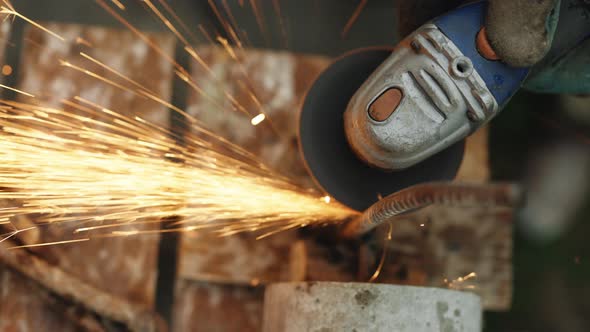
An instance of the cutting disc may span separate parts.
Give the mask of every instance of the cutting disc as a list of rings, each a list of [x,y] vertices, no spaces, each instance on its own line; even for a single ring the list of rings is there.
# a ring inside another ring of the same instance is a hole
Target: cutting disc
[[[406,170],[391,172],[371,167],[357,157],[350,148],[345,136],[343,115],[350,100],[356,91],[370,75],[392,52],[392,48],[373,48],[351,52],[335,61],[328,69],[321,74],[307,94],[300,116],[299,131],[300,145],[306,165],[318,184],[331,196],[340,202],[356,210],[363,211],[377,201],[380,196],[385,196],[415,184],[432,181],[452,180],[455,176],[463,158],[465,142],[462,141],[432,157]]]

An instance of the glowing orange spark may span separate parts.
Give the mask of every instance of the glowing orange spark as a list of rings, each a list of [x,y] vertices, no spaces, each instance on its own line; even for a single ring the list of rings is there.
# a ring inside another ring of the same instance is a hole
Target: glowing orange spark
[[[81,37],[77,37],[75,42],[80,45],[84,45],[91,48],[94,47],[89,41]]]
[[[10,1],[6,0],[2,0],[2,3],[4,3],[4,6],[0,6],[0,14],[4,14],[8,17],[13,16],[18,17],[39,29],[45,32],[62,41],[66,41],[63,37],[30,19],[15,10]]]
[[[95,0],[100,6],[118,21],[132,32],[158,54],[167,61],[174,66],[179,70],[183,70],[185,69],[181,66],[168,54],[159,46],[155,43],[147,36],[129,22],[115,11],[108,5],[106,4],[104,0]]]
[[[158,96],[154,93],[137,82],[125,76],[114,69],[99,61],[81,52],[82,56],[109,71],[131,83],[140,87],[140,89],[135,91],[127,87],[106,78],[84,68],[75,65],[60,58],[59,63],[63,66],[68,67],[76,70],[110,85],[125,91],[130,92],[149,99],[170,109],[185,117],[191,124],[195,125],[199,122],[181,109]],[[199,126],[200,127],[193,127],[201,132],[205,132],[205,130]],[[229,100],[234,100],[232,96]],[[248,114],[246,110],[243,111]]]
[[[227,0],[222,0],[222,5],[229,18],[231,25],[232,23],[234,34],[236,29],[238,29],[238,25],[237,21],[232,12]],[[241,30],[242,34],[242,38],[245,38],[247,41],[247,36],[244,30]],[[237,42],[238,47],[242,48],[243,46],[242,45],[243,43],[240,39],[238,43]],[[247,44],[250,44],[248,40]],[[236,36],[237,38],[237,33]]]
[[[29,97],[33,97],[34,98],[35,96],[31,94],[18,89],[1,84],[0,83],[0,88],[2,88],[10,90],[21,94]]]
[[[286,48],[288,48],[288,37],[286,28],[284,20],[280,3],[280,0],[272,0],[273,7],[276,13],[279,23],[283,40]]]
[[[19,234],[27,231],[32,230],[37,228],[36,226],[32,226],[24,229],[16,229],[8,234],[4,238],[0,239],[0,243],[5,241]],[[9,223],[10,225],[10,222]]]
[[[119,9],[124,10],[126,9],[124,5],[118,0],[111,0]]]
[[[242,49],[242,43],[241,43],[240,39],[231,24],[224,19],[219,10],[217,6],[213,0],[208,0],[208,3],[215,15],[218,20],[226,32],[237,46]]]
[[[269,44],[269,38],[268,33],[262,12],[259,7],[258,4],[258,0],[250,0],[250,4],[255,17],[259,28],[264,38],[267,45]]]
[[[104,229],[121,227],[130,225],[132,223],[126,222],[124,223],[114,223],[103,225],[94,226],[82,227],[75,229],[73,233],[75,234],[80,233],[87,232]],[[150,221],[145,221],[141,222],[139,221],[135,221],[134,220],[133,225],[143,224],[158,223],[162,222],[159,220],[152,220]],[[102,221],[102,218],[98,218],[100,219],[96,221]]]
[[[143,0],[143,1],[152,11],[166,26],[179,40],[183,42],[184,45],[188,45],[189,43],[184,37],[176,28],[163,14],[150,0]]]
[[[132,90],[124,86],[106,78],[95,73],[89,70],[75,65],[65,60],[59,58],[59,62],[61,66],[68,67],[83,73],[89,76],[99,80],[110,85],[128,92],[135,93]]]
[[[448,288],[458,290],[472,289],[476,288],[474,285],[470,284],[466,284],[466,282],[477,277],[477,275],[474,271],[462,277],[458,277],[458,278],[450,281],[446,279],[444,279],[444,283],[446,284]]]
[[[391,222],[388,225],[388,230],[383,246],[381,258],[377,268],[374,273],[369,280],[370,283],[375,281],[380,275],[382,271],[387,257],[388,249],[389,244],[392,238],[393,227]]]
[[[194,59],[217,81],[217,80],[210,68],[192,46],[190,46],[188,42],[180,32],[150,0],[145,0],[146,5],[185,46],[185,51]],[[204,96],[202,89],[198,88],[194,82],[189,82],[189,77],[184,68],[177,66],[177,75],[186,82],[196,91],[200,94]],[[249,116],[251,114],[230,94],[224,88],[224,94],[230,101],[235,108],[240,111]],[[237,56],[228,41],[218,36],[218,40],[224,47],[233,59],[237,61]],[[154,98],[154,93],[148,90],[149,94],[144,91],[140,91],[140,94],[148,95],[149,98],[154,100],[159,103],[163,104],[162,98]],[[219,19],[222,23],[226,23],[223,19],[217,8],[213,2],[209,1],[210,6],[211,6]],[[234,40],[241,48],[241,43],[230,25],[227,29],[229,33],[235,37]],[[95,60],[92,61],[104,67],[105,65]],[[109,71],[114,72],[111,68],[107,68]],[[114,73],[121,77],[121,75],[117,72]],[[173,108],[177,111],[179,109]]]
[[[194,34],[193,34],[191,29],[185,24],[170,6],[165,0],[158,0],[159,2],[165,9],[179,24],[185,32],[189,34],[189,35],[195,42],[198,40]]]
[[[231,57],[233,59],[237,61],[238,59],[236,54],[231,46],[227,40],[227,39],[224,38],[218,35],[217,40],[224,48]]]
[[[135,223],[155,222],[170,216],[178,216],[183,227],[174,230],[187,232],[199,229],[211,229],[224,236],[246,231],[259,231],[269,235],[282,230],[329,222],[341,222],[357,214],[336,202],[328,202],[318,193],[299,188],[254,160],[240,157],[244,152],[209,135],[208,139],[190,134],[186,137],[187,147],[178,147],[168,132],[138,117],[128,117],[95,105],[97,109],[71,103],[67,104],[77,109],[75,113],[67,110],[3,101],[8,107],[0,109],[0,183],[0,199],[10,199],[22,203],[0,210],[0,220],[8,220],[14,217],[36,215],[30,218],[40,223],[81,222],[77,232],[89,233],[88,238],[99,236],[129,236],[137,233],[110,231],[106,234],[94,233],[111,229],[100,225],[117,224],[124,226]],[[163,157],[169,154],[177,156],[182,163],[173,162]],[[80,239],[44,244],[49,245],[88,240]],[[221,152],[220,146],[231,149],[231,153]],[[99,222],[99,225],[81,225],[89,222]]]
[[[11,75],[13,71],[12,67],[9,65],[6,65],[2,66],[2,75],[7,76]]]
[[[211,101],[213,101],[216,106],[223,108],[220,104],[207,94],[185,73],[177,72],[177,75],[198,93],[202,96]],[[196,52],[192,47],[184,48],[198,63],[202,65],[205,69],[216,82],[219,82],[218,78],[214,76],[213,72],[211,69]],[[223,94],[230,102],[234,108],[248,116],[252,115],[237,101],[237,99],[233,96],[225,89],[223,89]],[[218,39],[233,59],[239,62],[237,56],[227,41],[223,37],[218,37]],[[248,88],[248,93],[257,103],[258,100],[250,88]],[[267,117],[265,111],[261,112]],[[241,65],[242,72],[244,72],[243,68]],[[259,109],[261,109],[260,105]]]
[[[271,171],[250,153],[200,126],[198,121],[147,88],[104,63],[82,52],[81,56],[127,82],[114,81],[60,58],[59,63],[122,90],[148,98],[185,116],[196,134],[188,134],[186,146],[179,147],[169,131],[151,124],[139,117],[127,117],[78,96],[72,101],[62,101],[71,108],[67,110],[3,101],[4,107],[0,107],[0,173],[1,199],[13,199],[20,203],[0,211],[0,219],[9,222],[12,217],[35,215],[35,220],[41,223],[77,222],[81,225],[75,232],[86,232],[89,238],[15,247],[20,248],[86,241],[95,236],[128,236],[153,232],[183,231],[188,232],[212,228],[222,237],[245,231],[261,231],[267,236],[284,230],[329,222],[341,222],[357,213],[315,192],[299,188],[286,179]],[[178,64],[155,43],[116,12],[103,0],[95,1],[177,69],[175,73],[196,89],[200,89],[189,77],[186,70]],[[150,231],[110,231],[114,227],[156,222],[172,215],[180,218],[187,227]],[[145,0],[147,5],[186,46],[185,50],[203,67],[209,68],[179,31],[151,1]],[[55,37],[59,36],[14,11],[7,1],[3,0],[8,7],[0,6],[0,13],[18,16]],[[237,62],[239,57],[227,40],[221,38],[220,43]],[[270,118],[262,111],[250,120],[254,126]],[[228,92],[224,93],[235,108],[251,116]],[[229,37],[241,48],[238,36],[229,24]],[[248,93],[258,107],[263,108],[251,88]],[[1,85],[32,98],[28,93]],[[75,42],[87,45],[79,37]],[[165,158],[183,161],[174,162]]]
[[[141,89],[145,90],[151,93],[153,93],[153,91],[136,81],[123,74],[115,69],[111,67],[91,56],[83,52],[78,53],[86,59],[114,74],[117,76],[130,83]]]
[[[195,227],[189,226],[190,227],[175,228],[171,229],[157,230],[140,230],[118,231],[114,231],[109,234],[101,235],[97,237],[126,237],[140,235],[158,234],[165,233],[193,232],[195,229]]]
[[[264,121],[266,117],[263,113],[259,114],[253,118],[251,119],[251,123],[253,126],[257,126],[258,125]]]
[[[203,67],[209,74],[213,76],[213,73],[211,69],[205,62],[202,58],[196,51],[193,47],[189,46],[185,46],[185,51]]]
[[[347,22],[341,34],[342,39],[346,38],[350,30],[355,23],[365,7],[368,2],[368,0],[362,0],[356,8],[352,15]]]
[[[215,43],[210,33],[206,30],[202,24],[199,24],[198,27],[199,30],[211,45],[215,45]]]
[[[219,104],[218,101],[213,98],[208,94],[190,77],[185,73],[179,72],[177,70],[176,74],[179,78],[186,82],[190,87],[200,95],[205,98],[213,104],[213,105],[222,110],[226,109],[223,105]]]
[[[86,239],[65,240],[64,241],[48,242],[37,244],[29,244],[25,245],[15,246],[8,248],[10,250],[28,248],[36,247],[49,246],[59,245],[66,244],[89,241],[90,239],[88,238],[84,238]]]

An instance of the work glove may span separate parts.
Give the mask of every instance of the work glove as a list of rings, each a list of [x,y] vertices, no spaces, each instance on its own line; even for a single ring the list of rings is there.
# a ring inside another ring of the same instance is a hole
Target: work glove
[[[547,53],[550,48],[554,33],[557,25],[560,0],[489,0],[486,18],[486,30],[489,42],[499,58],[510,65],[518,67],[530,67],[540,61]],[[399,12],[400,35],[406,36],[425,22],[463,4],[465,0],[403,0],[399,3]]]
[[[486,18],[486,30],[489,42],[496,53],[501,60],[515,67],[531,67],[543,59],[551,47],[558,21],[560,0],[489,0]]]
[[[590,39],[580,43],[571,41],[579,40],[581,35],[590,35],[590,0],[489,0],[485,21],[485,27],[488,40],[498,59],[514,67],[534,67],[523,87],[538,92],[584,94],[590,94]],[[399,0],[397,4],[399,17],[398,21],[400,37],[406,36],[426,22],[465,3],[465,0]],[[552,48],[559,19],[562,19],[559,45]],[[568,47],[562,45],[570,43]]]

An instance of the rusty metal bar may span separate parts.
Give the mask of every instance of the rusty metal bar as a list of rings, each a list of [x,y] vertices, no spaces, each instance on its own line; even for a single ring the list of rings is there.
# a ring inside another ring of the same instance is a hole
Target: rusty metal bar
[[[512,207],[518,204],[522,199],[522,191],[518,185],[507,183],[490,184],[486,185],[464,184],[443,182],[439,183],[429,183],[413,186],[390,195],[376,203],[368,209],[357,219],[347,224],[342,232],[343,237],[353,237],[361,235],[384,223],[391,221],[394,217],[411,212],[434,204],[450,206],[503,206]]]

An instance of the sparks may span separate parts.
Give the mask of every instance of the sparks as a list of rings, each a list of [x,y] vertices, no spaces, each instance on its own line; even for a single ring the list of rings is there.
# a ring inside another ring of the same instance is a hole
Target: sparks
[[[8,234],[2,235],[5,237],[0,238],[0,243],[10,239],[11,238],[21,233],[32,230],[38,228],[34,226],[23,229],[16,229]]]
[[[229,145],[223,149],[218,147],[223,141],[216,142],[189,134],[186,147],[179,147],[166,131],[138,117],[128,117],[91,104],[70,110],[3,101],[4,106],[0,107],[0,186],[4,188],[0,197],[22,203],[0,210],[0,219],[5,220],[21,216],[31,216],[38,223],[74,222],[81,224],[75,233],[90,233],[97,235],[131,236],[142,232],[122,231],[116,227],[137,223],[156,222],[165,217],[178,216],[183,227],[177,231],[208,229],[216,231],[221,235],[230,235],[245,231],[257,231],[271,233],[313,224],[344,221],[357,213],[337,203],[323,197],[319,193],[299,188],[280,176],[243,156]]]
[[[37,244],[33,244],[23,245],[11,247],[8,249],[20,249],[38,247],[47,246],[51,246],[67,244],[82,242],[88,241],[91,239],[87,238],[82,239],[68,240],[52,242],[48,242]]]
[[[279,0],[272,0],[272,4],[275,12],[278,19],[281,31],[282,37],[284,43],[284,47],[288,49],[289,47],[288,36],[286,28],[286,25],[283,18],[283,15],[281,7]]]
[[[16,11],[10,1],[6,0],[1,0],[4,5],[0,6],[0,14],[6,15],[6,17],[14,16],[12,17],[18,17],[32,25],[37,28],[41,30],[62,41],[65,41],[65,38],[34,21],[23,15],[17,11]]]
[[[9,65],[6,65],[2,66],[2,71],[1,69],[2,75],[6,76],[10,76],[12,74],[13,70],[11,66]]]
[[[26,96],[31,97],[35,97],[34,95],[24,91],[14,88],[1,84],[0,83],[0,88],[2,88],[13,91]]]
[[[266,118],[265,114],[261,114],[263,113],[259,114],[253,118],[251,120],[251,124],[254,126],[256,126],[263,122]]]
[[[443,281],[446,286],[450,289],[459,290],[474,289],[477,287],[473,284],[469,284],[466,282],[472,279],[477,278],[477,274],[474,272],[472,272],[466,275],[450,281],[448,279],[444,279]]]
[[[393,227],[391,223],[389,223],[388,226],[388,230],[384,242],[381,257],[378,265],[377,268],[369,280],[369,283],[375,282],[377,280],[381,273],[383,269],[384,265],[386,261],[387,255],[389,248],[389,244],[391,241],[393,233]]]
[[[236,32],[235,31],[233,26],[228,22],[224,19],[214,1],[210,0],[208,0],[208,3],[218,20],[228,34],[232,39],[234,43],[239,47],[237,48],[242,48],[242,44],[240,39]]]
[[[64,59],[59,59],[60,66],[81,72],[108,85],[152,100],[186,117],[193,129],[184,140],[186,145],[178,146],[173,134],[138,117],[128,117],[78,96],[70,100],[63,100],[63,109],[0,100],[0,184],[3,188],[0,199],[11,200],[14,205],[0,210],[0,224],[10,224],[13,218],[26,217],[40,224],[73,223],[77,226],[73,234],[86,235],[86,238],[22,246],[18,248],[81,242],[93,238],[127,236],[157,232],[176,232],[213,231],[222,237],[244,232],[261,232],[259,239],[283,231],[315,224],[339,223],[358,214],[314,190],[305,190],[294,185],[287,179],[273,172],[250,153],[200,126],[199,121],[109,65],[81,51],[81,57],[117,77],[118,82]],[[104,9],[164,59],[173,65],[178,76],[199,92],[204,92],[189,76],[186,70],[103,0],[94,0]],[[152,1],[145,1],[148,8],[185,46],[185,50],[213,76],[210,68],[167,17],[166,13],[185,26],[163,0],[158,0],[166,12],[161,11]],[[274,128],[244,73],[246,79],[240,85],[259,109],[251,113],[224,89],[224,95],[235,109],[250,117],[253,126],[264,122]],[[63,37],[17,12],[7,0],[0,0],[0,14],[21,18],[41,30],[63,41]],[[156,223],[168,217],[178,218],[174,228],[148,231],[130,230],[129,225]],[[218,41],[238,64],[240,59],[233,46],[219,36]],[[226,27],[239,52],[242,45],[230,21]],[[251,1],[259,26],[264,27],[263,19],[255,1]],[[89,47],[94,46],[79,36],[74,42]],[[32,94],[6,86],[0,86],[34,98]],[[121,11],[126,9],[120,1],[111,0]],[[8,237],[30,229],[14,230]],[[278,1],[274,7],[280,13]]]
[[[111,2],[117,6],[120,10],[124,10],[126,9],[124,5],[118,0],[111,0]]]
[[[267,45],[269,45],[270,39],[270,38],[262,11],[259,7],[258,0],[250,0],[250,4],[258,26],[260,30]]]
[[[342,40],[343,38],[344,40],[347,36],[352,27],[358,19],[368,2],[368,0],[361,0],[359,4],[357,6],[352,15],[347,22],[341,33]]]

